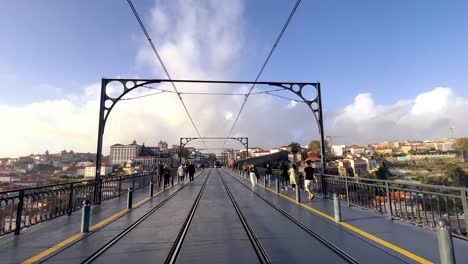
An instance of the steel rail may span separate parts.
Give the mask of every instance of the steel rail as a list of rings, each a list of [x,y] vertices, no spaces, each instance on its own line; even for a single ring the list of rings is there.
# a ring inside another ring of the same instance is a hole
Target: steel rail
[[[251,243],[258,258],[261,263],[272,263],[272,262],[265,249],[258,238],[253,229],[249,224],[245,216],[235,200],[229,188],[220,174],[218,169],[215,169],[224,186],[229,197],[244,228]]]
[[[200,190],[199,194],[198,194],[186,219],[168,255],[164,263],[168,264],[169,263],[174,263],[176,262],[178,257],[184,241],[189,229],[196,211],[200,202],[202,196],[208,179],[211,173],[212,169],[210,169],[208,175],[205,180],[203,185]]]
[[[344,251],[340,249],[340,248],[313,231],[303,224],[298,220],[274,204],[269,201],[261,195],[251,189],[234,176],[232,174],[225,172],[232,177],[244,187],[249,190],[254,194],[280,213],[307,233],[316,239],[321,243],[343,259],[347,262],[356,264],[360,263]]]
[[[91,263],[110,248],[121,239],[125,236],[136,227],[150,216],[175,196],[178,192],[182,190],[187,185],[183,185],[182,187],[177,190],[154,207],[149,211],[142,216],[131,225],[125,229],[111,240],[103,246],[96,251],[82,262],[80,263],[84,264]],[[202,188],[204,187],[211,171],[210,170]]]

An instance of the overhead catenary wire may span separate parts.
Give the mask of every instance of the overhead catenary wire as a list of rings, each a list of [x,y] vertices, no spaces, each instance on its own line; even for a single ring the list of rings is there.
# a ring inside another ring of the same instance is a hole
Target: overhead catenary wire
[[[134,6],[131,0],[127,0],[128,3],[143,32],[145,35],[154,53],[162,67],[169,80],[173,80],[167,69],[164,63],[148,33],[144,25],[139,16],[137,11]],[[192,117],[189,112],[185,103],[183,100],[181,95],[174,82],[171,82],[171,84],[178,96],[182,105],[190,120],[197,134],[200,138],[202,137]],[[206,148],[206,145],[205,143],[202,139],[202,141]]]
[[[208,92],[180,92],[180,94],[193,95],[203,95],[224,96],[245,96],[248,94],[246,93],[230,93]],[[156,90],[160,91],[159,92],[138,96],[125,98],[121,100],[130,100],[137,99],[145,97],[157,95],[163,93],[177,93],[177,92],[161,88],[152,87],[148,86],[141,86],[148,89]],[[283,88],[278,88],[280,89],[275,89],[271,90],[263,91],[252,93],[249,95],[256,95],[265,94],[282,98],[287,100],[299,102],[304,102],[302,101],[301,101],[271,93],[274,92],[286,90]]]
[[[271,57],[278,44],[287,28],[299,5],[301,1],[302,0],[297,0],[290,14],[278,36],[274,44],[260,70],[256,77],[254,82],[258,81],[263,72]],[[255,83],[250,87],[248,94],[245,97],[240,109],[230,130],[223,144],[223,148],[225,144],[228,137],[230,137],[234,128],[237,123],[240,116],[244,108],[249,96],[254,88],[255,87]]]

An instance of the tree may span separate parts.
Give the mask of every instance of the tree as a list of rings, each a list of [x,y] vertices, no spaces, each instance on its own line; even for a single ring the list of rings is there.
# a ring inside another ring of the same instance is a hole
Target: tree
[[[468,150],[468,138],[459,138],[454,142],[453,146],[456,150],[460,151],[460,152],[462,156],[463,157],[466,150]]]
[[[288,146],[291,150],[291,152],[295,154],[301,151],[301,147],[299,143],[295,142],[291,142]]]
[[[311,151],[315,151],[320,152],[321,150],[321,144],[319,140],[312,140],[308,145],[308,150]]]
[[[447,176],[451,179],[455,187],[468,187],[468,177],[465,173],[461,168],[454,164],[448,164],[446,168],[446,172]]]
[[[320,154],[321,154],[321,144],[319,140],[312,140],[308,145],[308,150],[310,151],[314,151]],[[326,159],[327,161],[331,161],[332,155],[331,147],[329,146],[328,141],[325,141],[325,153]]]

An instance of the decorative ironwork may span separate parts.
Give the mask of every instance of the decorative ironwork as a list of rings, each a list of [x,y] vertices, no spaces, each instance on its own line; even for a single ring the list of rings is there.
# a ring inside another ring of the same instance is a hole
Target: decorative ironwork
[[[158,79],[102,79],[101,86],[98,134],[97,148],[96,169],[95,181],[99,183],[100,179],[102,156],[102,148],[105,125],[112,110],[118,102],[127,94],[131,91],[137,88],[152,84],[163,83],[201,83],[232,84],[251,84],[277,86],[283,88],[292,92],[301,98],[308,106],[311,110],[317,123],[321,141],[321,162],[322,172],[325,172],[325,139],[323,123],[321,96],[320,83],[316,82],[259,82],[237,81],[220,81],[198,80],[180,80]],[[308,98],[304,92],[307,89],[316,89],[317,95],[315,98]],[[99,204],[101,195],[99,188],[96,188],[94,196],[94,202]],[[115,88],[120,90],[114,96]],[[112,86],[114,84],[119,87]],[[182,95],[177,93],[179,97]]]

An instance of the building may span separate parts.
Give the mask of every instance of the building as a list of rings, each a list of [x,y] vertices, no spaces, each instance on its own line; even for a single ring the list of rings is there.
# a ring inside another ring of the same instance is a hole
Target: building
[[[115,144],[110,147],[110,161],[111,165],[120,165],[128,161],[133,159],[141,154],[142,147],[134,140],[132,144],[126,145],[119,144]],[[166,146],[167,148],[167,143]]]
[[[132,164],[141,164],[145,166],[155,166],[157,163],[156,159],[158,159],[154,156],[140,156],[136,157],[131,160],[132,162]]]
[[[85,167],[84,177],[87,178],[94,178],[96,175],[96,166],[97,165],[93,164]],[[105,163],[102,163],[101,166],[100,176],[105,176],[113,172],[113,167]]]
[[[159,141],[158,144],[158,146],[160,150],[164,150],[168,149],[168,145],[167,142],[163,141]]]
[[[360,158],[356,158],[358,159],[349,159],[349,161],[350,165],[353,170],[354,174],[355,177],[368,178],[369,176],[368,166],[366,161]]]
[[[377,168],[378,165],[376,159],[372,156],[368,156],[370,157],[363,156],[365,157],[361,157],[361,159],[365,161],[367,165],[367,170],[370,171],[376,168]]]
[[[450,142],[437,142],[439,143],[435,143],[435,149],[441,151],[445,152],[449,151],[453,151],[452,143]]]
[[[253,155],[254,157],[258,157],[268,155],[270,154],[270,151],[268,150],[258,150],[254,152]]]
[[[334,156],[343,156],[344,150],[347,147],[344,145],[333,145],[332,148],[332,152]]]
[[[73,178],[77,178],[84,177],[85,175],[86,170],[86,166],[71,166],[73,167],[69,167],[65,172],[68,177]],[[95,176],[95,172],[93,176],[94,178]],[[91,165],[86,165],[89,166]],[[95,166],[94,164],[93,166]]]
[[[409,145],[404,145],[400,147],[401,151],[406,154],[410,154],[408,153],[413,150],[413,146]]]

